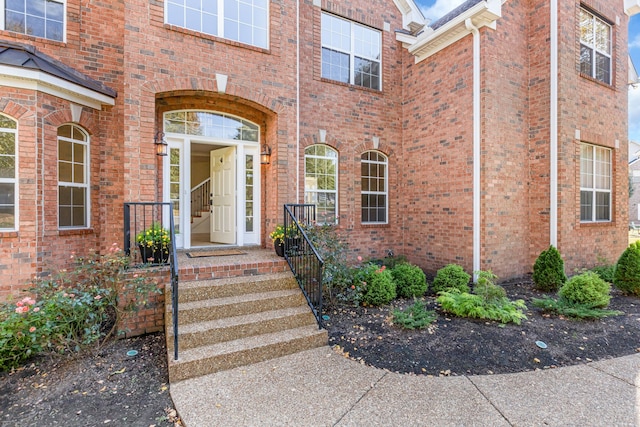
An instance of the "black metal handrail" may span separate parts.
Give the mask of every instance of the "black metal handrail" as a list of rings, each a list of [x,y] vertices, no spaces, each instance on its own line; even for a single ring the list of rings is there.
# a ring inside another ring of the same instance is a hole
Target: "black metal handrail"
[[[316,218],[315,205],[309,204],[285,204],[284,209],[284,256],[300,287],[320,327],[324,324],[321,317],[322,309],[322,295],[323,269],[324,261],[310,240],[304,228],[313,224]]]
[[[141,232],[158,223],[164,226],[168,221],[170,239],[168,259],[166,261],[161,257],[152,261],[156,264],[164,265],[168,264],[170,272],[171,281],[172,303],[172,313],[174,344],[174,359],[178,360],[178,286],[179,282],[178,271],[178,262],[176,246],[174,215],[173,214],[173,204],[169,202],[130,202],[124,204],[124,249],[125,255],[131,257],[134,261],[138,260],[137,255],[132,255],[131,251],[131,247],[136,245],[136,236]],[[165,216],[165,211],[169,212]]]

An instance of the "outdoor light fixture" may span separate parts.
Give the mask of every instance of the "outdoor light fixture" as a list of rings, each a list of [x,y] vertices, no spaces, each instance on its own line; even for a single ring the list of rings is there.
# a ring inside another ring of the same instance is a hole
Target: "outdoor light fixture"
[[[164,138],[164,136],[165,136],[163,132],[157,132],[154,137],[154,143],[156,147],[156,154],[159,156],[167,156],[167,151],[168,145]]]
[[[271,148],[266,144],[262,144],[262,149],[260,155],[260,163],[263,164],[270,164]]]

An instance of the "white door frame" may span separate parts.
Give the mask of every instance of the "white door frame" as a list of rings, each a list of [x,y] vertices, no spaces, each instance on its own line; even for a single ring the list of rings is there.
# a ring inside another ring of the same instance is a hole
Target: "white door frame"
[[[198,136],[167,133],[165,139],[168,144],[168,149],[177,148],[181,150],[180,165],[181,187],[179,228],[180,234],[176,241],[180,248],[191,249],[191,177],[190,173],[191,167],[191,144],[195,143],[216,146],[236,147],[236,246],[260,245],[261,227],[261,202],[260,198],[261,190],[261,169],[259,151],[259,142],[251,142],[235,140],[228,140]],[[253,156],[253,198],[253,231],[246,233],[246,201],[245,192],[247,177],[245,163],[248,155]],[[169,183],[169,156],[165,156],[163,162],[163,201],[170,202]]]

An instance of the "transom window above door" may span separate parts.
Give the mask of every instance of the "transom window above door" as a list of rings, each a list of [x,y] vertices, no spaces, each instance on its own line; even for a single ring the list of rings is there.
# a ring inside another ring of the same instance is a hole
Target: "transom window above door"
[[[168,133],[173,133],[211,137],[223,139],[248,141],[259,142],[259,126],[248,121],[233,116],[217,113],[202,111],[178,111],[176,112],[167,112],[164,116],[164,131]]]
[[[268,0],[166,0],[165,22],[169,24],[247,44],[263,48],[268,48]]]

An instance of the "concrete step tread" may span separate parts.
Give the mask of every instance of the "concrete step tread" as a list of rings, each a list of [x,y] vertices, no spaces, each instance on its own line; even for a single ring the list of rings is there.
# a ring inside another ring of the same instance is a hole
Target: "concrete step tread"
[[[179,303],[178,308],[179,312],[191,310],[195,310],[213,308],[228,305],[250,302],[254,302],[276,298],[283,298],[293,296],[302,295],[300,289],[292,289],[282,290],[276,291],[260,292],[220,298],[183,302]],[[167,312],[172,312],[172,304],[167,304],[166,307]]]
[[[316,324],[305,326],[272,333],[253,336],[231,341],[193,348],[180,351],[178,360],[169,359],[169,365],[178,365],[206,359],[218,357],[244,351],[256,349],[276,344],[319,335],[326,335],[326,330],[321,329]]]
[[[302,314],[309,314],[310,324],[316,324],[315,319],[307,305],[300,305],[300,306],[262,312],[239,316],[229,317],[215,320],[179,325],[179,335],[185,334],[193,334],[200,333],[215,329],[222,329],[242,325],[256,323],[260,323],[275,319],[282,318],[282,319]],[[169,328],[168,332],[169,336],[173,336],[173,329]]]
[[[261,282],[280,279],[285,280],[293,280],[294,278],[291,272],[282,272],[280,273],[275,273],[247,276],[242,276],[225,278],[213,279],[199,280],[180,282],[179,290],[188,289],[196,289],[214,286],[224,286],[250,282],[258,284]]]

